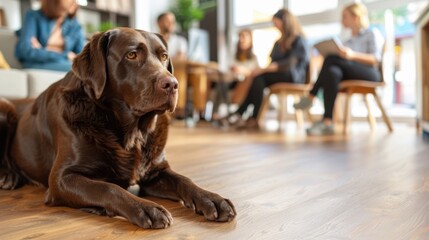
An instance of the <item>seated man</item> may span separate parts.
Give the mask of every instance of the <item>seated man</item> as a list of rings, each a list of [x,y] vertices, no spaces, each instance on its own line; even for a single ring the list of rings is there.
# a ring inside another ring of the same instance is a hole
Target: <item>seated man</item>
[[[82,51],[85,41],[81,28],[75,17],[78,7],[77,3],[73,0],[57,0],[53,1],[41,0],[41,10],[31,10],[27,12],[21,29],[17,33],[19,39],[16,46],[15,53],[16,57],[21,63],[24,68],[30,68],[54,70],[68,72],[71,68],[71,64],[76,55]]]
[[[176,27],[176,20],[175,15],[171,12],[164,12],[158,16],[157,21],[159,32],[163,37],[167,43],[170,57],[172,59],[174,68],[174,74],[179,83],[179,96],[175,114],[177,118],[182,118],[186,115],[191,115],[194,109],[201,114],[204,111],[207,98],[207,79],[204,64],[195,63],[189,62],[187,57],[188,45],[187,40],[183,37],[175,33]],[[192,103],[188,102],[188,85],[192,86]]]

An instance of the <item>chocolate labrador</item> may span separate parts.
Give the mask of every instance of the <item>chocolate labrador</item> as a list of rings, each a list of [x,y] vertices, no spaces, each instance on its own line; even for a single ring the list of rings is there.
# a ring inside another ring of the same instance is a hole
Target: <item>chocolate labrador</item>
[[[176,107],[178,83],[172,74],[172,68],[165,43],[159,35],[129,28],[117,28],[94,36],[75,60],[71,71],[62,79],[52,85],[34,101],[12,102],[4,99],[0,101],[0,120],[1,154],[0,189],[14,189],[28,182],[47,187],[45,203],[50,206],[67,206],[102,215],[124,217],[134,224],[144,228],[166,228],[172,223],[172,216],[165,208],[158,204],[142,198],[146,195],[177,200],[209,220],[222,222],[231,221],[237,214],[231,201],[197,186],[191,180],[173,171],[165,158],[165,147],[168,133],[169,115]],[[126,189],[135,184],[139,186],[138,196],[131,193]]]

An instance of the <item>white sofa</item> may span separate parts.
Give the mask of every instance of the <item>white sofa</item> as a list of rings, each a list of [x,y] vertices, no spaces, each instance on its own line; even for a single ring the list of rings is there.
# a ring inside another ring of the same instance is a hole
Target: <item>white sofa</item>
[[[48,87],[48,86],[64,77],[66,73],[64,72],[39,69],[23,69],[14,56],[15,45],[17,40],[14,30],[0,28],[0,50],[8,63],[11,67],[11,69],[0,69],[0,97],[3,97],[11,99],[16,99],[30,97],[36,97]]]

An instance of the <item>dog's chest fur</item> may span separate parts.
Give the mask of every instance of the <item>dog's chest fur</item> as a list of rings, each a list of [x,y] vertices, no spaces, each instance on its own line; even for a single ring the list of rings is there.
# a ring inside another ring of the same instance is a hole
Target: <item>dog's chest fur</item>
[[[78,164],[85,164],[85,161],[91,161],[90,167],[88,171],[92,170],[91,174],[84,175],[96,176],[101,180],[112,182],[126,188],[131,185],[146,177],[154,165],[158,164],[164,160],[164,150],[166,135],[166,131],[158,131],[157,115],[151,115],[140,117],[140,119],[131,119],[126,121],[118,119],[117,114],[101,108],[88,98],[77,93],[65,97],[65,101],[68,106],[64,112],[64,117],[71,128],[78,134],[81,141],[86,141],[85,145],[92,147],[91,151],[91,157],[99,158],[94,160],[88,159],[83,160]],[[160,121],[161,125],[165,121]]]

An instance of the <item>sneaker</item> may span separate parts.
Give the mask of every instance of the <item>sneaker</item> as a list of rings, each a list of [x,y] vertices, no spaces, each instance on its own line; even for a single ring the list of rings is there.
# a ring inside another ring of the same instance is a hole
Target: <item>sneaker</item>
[[[259,126],[257,120],[253,118],[250,118],[245,121],[243,120],[239,123],[236,126],[236,130],[259,130]]]
[[[213,125],[219,127],[226,128],[237,125],[238,124],[242,122],[240,121],[243,121],[240,115],[236,114],[232,114],[218,119],[214,119],[213,121]]]
[[[308,97],[301,97],[299,102],[296,103],[292,106],[296,109],[299,109],[304,110],[308,109],[312,107],[312,100]]]
[[[307,135],[312,136],[323,136],[334,135],[335,133],[334,128],[332,124],[328,125],[326,124],[322,121],[312,124],[314,125],[307,129],[306,128]]]

